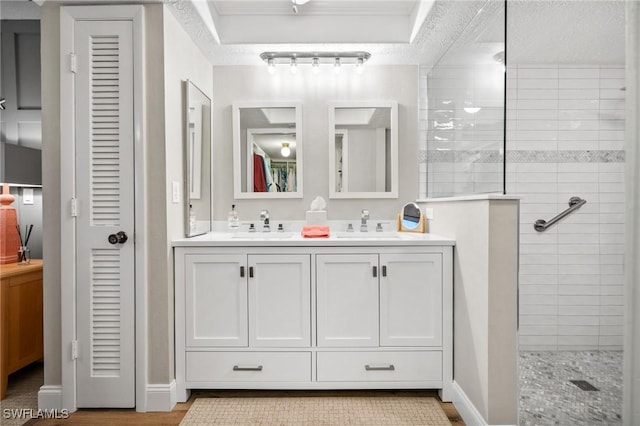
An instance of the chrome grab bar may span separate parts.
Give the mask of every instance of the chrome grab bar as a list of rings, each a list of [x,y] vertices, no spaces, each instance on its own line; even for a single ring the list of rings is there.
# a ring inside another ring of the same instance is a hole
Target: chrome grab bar
[[[569,204],[569,208],[565,210],[556,216],[552,219],[548,221],[542,219],[536,220],[534,225],[534,229],[539,232],[543,232],[556,223],[571,213],[579,208],[586,203],[586,200],[579,197],[570,197]]]

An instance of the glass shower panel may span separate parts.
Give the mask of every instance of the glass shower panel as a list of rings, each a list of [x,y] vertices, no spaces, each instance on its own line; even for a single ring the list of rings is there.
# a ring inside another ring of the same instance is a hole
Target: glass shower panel
[[[432,68],[426,72],[426,80],[427,104],[426,113],[426,149],[421,160],[425,165],[421,167],[420,197],[441,197],[504,192],[505,162],[504,148],[505,124],[505,3],[489,1],[484,4],[456,40]]]

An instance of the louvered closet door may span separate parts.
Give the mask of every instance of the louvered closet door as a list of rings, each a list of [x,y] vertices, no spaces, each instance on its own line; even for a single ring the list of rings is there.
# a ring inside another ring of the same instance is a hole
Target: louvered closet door
[[[75,88],[76,151],[76,190],[79,208],[77,222],[77,329],[78,347],[77,372],[77,407],[135,407],[134,298],[134,197],[133,174],[134,169],[133,146],[133,24],[128,21],[75,21],[75,50],[77,61]],[[125,242],[109,242],[109,235],[125,232],[129,239]]]

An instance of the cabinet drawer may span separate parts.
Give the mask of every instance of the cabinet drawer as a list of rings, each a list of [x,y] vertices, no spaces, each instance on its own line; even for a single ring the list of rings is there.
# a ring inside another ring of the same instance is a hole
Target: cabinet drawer
[[[317,380],[323,382],[370,381],[442,381],[442,351],[413,351],[411,352],[317,352]]]
[[[302,382],[311,380],[311,354],[307,352],[186,352],[186,381],[192,382]]]

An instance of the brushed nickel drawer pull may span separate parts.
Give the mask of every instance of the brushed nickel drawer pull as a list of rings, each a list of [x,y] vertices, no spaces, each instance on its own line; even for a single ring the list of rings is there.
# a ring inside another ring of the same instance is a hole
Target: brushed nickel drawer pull
[[[392,364],[391,364],[387,366],[377,366],[365,365],[365,370],[368,371],[394,371],[395,369],[394,365]]]
[[[260,365],[253,367],[243,367],[236,365],[233,366],[233,371],[262,371],[263,367],[264,366]]]

